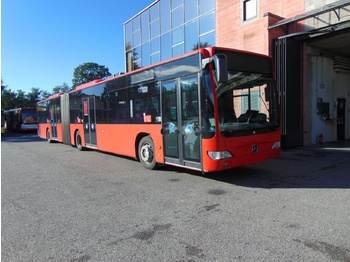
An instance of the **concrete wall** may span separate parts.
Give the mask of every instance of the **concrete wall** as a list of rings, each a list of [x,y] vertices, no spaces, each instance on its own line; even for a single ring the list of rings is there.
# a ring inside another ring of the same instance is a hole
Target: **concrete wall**
[[[318,141],[318,136],[322,133],[325,142],[337,140],[337,98],[346,98],[345,134],[346,139],[350,139],[350,72],[348,73],[340,72],[338,73],[333,70],[333,56],[322,54],[321,50],[309,46],[307,50],[307,57],[306,61],[307,70],[306,83],[304,95],[304,106],[303,110],[304,120],[304,125],[303,129],[304,133],[304,145],[316,144]],[[325,103],[329,103],[329,115],[320,114],[317,103],[322,100]]]

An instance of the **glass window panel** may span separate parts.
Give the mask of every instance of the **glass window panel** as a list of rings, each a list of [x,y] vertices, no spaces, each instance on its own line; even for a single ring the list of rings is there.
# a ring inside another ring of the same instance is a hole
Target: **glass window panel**
[[[152,54],[151,57],[151,64],[152,64],[156,63],[160,61],[160,53],[155,53],[157,54]]]
[[[183,26],[177,28],[172,31],[172,44],[173,46],[183,42],[184,41],[184,37]]]
[[[134,61],[140,59],[141,57],[141,48],[140,46],[133,49],[133,59]]]
[[[183,24],[184,22],[184,11],[183,6],[181,6],[172,11],[172,28],[175,28]]]
[[[164,60],[168,59],[172,57],[171,52],[171,40],[170,33],[167,33],[161,36],[161,59]]]
[[[141,68],[141,59],[137,59],[139,60],[134,60],[133,70],[135,70]]]
[[[198,21],[197,19],[185,25],[185,52],[188,52],[194,50],[198,48]]]
[[[157,3],[151,7],[150,10],[150,22],[151,22],[158,19],[159,17],[159,4]]]
[[[213,30],[215,30],[215,15],[213,11],[212,13],[210,13],[201,17],[200,18],[200,35],[204,34]]]
[[[151,41],[151,54],[155,53],[160,51],[160,38],[158,37],[152,40]]]
[[[132,23],[130,20],[129,22],[125,24],[125,45],[127,49],[126,51],[130,50],[132,46]]]
[[[149,41],[150,37],[149,36],[149,14],[148,9],[141,14],[141,29],[142,39],[142,43]]]
[[[246,0],[248,1],[244,1],[244,16],[244,20],[248,20],[257,16],[257,4],[256,0]]]
[[[126,53],[126,71],[129,72],[133,70],[133,64],[132,66],[133,61],[132,54],[134,52],[130,51]]]
[[[199,0],[199,14],[202,15],[206,13],[215,9],[215,0]]]
[[[133,21],[133,32],[134,32],[138,30],[140,30],[140,15],[139,15],[135,17],[134,17],[132,21]]]
[[[149,42],[145,43],[144,43],[141,48],[142,52],[142,67],[144,67],[150,65],[150,46]]]
[[[181,45],[174,46],[172,50],[173,52],[173,57],[184,54],[184,44],[179,44]]]
[[[172,9],[174,9],[181,5],[182,5],[182,0],[172,0]]]
[[[161,32],[162,34],[169,31],[170,29],[170,0],[163,0],[160,2],[161,8],[160,13],[161,17],[160,20],[161,18],[160,24],[161,22]]]
[[[197,12],[198,12],[197,0],[185,0],[185,6],[184,11],[185,9],[185,22],[187,22],[197,17],[198,16]]]
[[[128,121],[128,117],[130,114],[129,112],[128,114],[129,108],[127,104],[128,98],[128,89],[124,89],[124,90],[113,91],[109,93],[109,100],[111,101],[111,105],[110,106],[111,110],[108,112],[109,120],[110,123],[127,123]]]
[[[140,45],[141,44],[141,40],[140,31],[137,31],[133,33],[133,46],[135,47]]]
[[[199,40],[200,40],[200,47],[214,46],[215,44],[215,32],[211,32],[211,33],[201,36]]]
[[[152,39],[160,35],[160,29],[159,20],[154,20],[156,21],[152,22],[150,26],[151,30],[151,39]]]

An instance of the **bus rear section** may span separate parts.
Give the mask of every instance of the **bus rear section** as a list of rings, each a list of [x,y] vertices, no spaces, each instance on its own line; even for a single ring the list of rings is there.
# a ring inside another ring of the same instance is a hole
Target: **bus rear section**
[[[21,132],[33,132],[37,130],[37,113],[36,108],[18,108],[14,109],[11,109],[6,111],[6,129],[10,131]]]
[[[37,132],[39,137],[45,139],[49,142],[57,141],[58,142],[62,142],[66,144],[70,144],[69,133],[69,111],[68,94],[62,92],[53,95],[44,100],[37,103],[38,123],[38,128]]]

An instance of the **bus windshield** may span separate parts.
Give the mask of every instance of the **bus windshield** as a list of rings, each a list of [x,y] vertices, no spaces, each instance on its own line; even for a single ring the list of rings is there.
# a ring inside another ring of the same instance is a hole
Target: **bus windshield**
[[[223,84],[219,84],[216,89],[218,102],[219,114],[220,132],[225,136],[248,135],[269,132],[279,129],[277,103],[277,96],[273,76],[264,74],[234,71],[228,71],[228,81]]]
[[[22,120],[23,124],[37,124],[37,114],[36,110],[23,110],[22,113]]]

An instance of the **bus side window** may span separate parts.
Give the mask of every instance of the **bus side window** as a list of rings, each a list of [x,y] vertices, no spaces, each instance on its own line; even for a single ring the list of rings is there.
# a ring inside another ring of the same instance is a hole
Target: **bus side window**
[[[152,104],[150,104],[146,106],[145,115],[147,116],[151,116],[151,122],[153,122],[154,124],[156,116],[160,115],[159,114],[154,105]]]
[[[164,122],[170,122],[172,119],[171,111],[170,107],[165,107],[162,115],[163,121]]]

